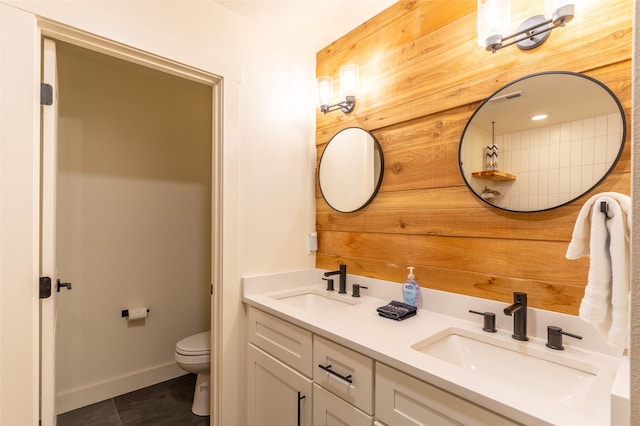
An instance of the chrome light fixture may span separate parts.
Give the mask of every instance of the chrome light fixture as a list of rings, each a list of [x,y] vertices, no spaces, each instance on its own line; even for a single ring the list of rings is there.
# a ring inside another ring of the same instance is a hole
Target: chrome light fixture
[[[340,67],[340,94],[342,101],[335,104],[331,104],[333,96],[333,82],[330,76],[321,76],[317,78],[319,105],[320,110],[325,114],[339,109],[344,113],[351,113],[355,107],[359,81],[359,73],[358,66],[353,64],[348,64]]]
[[[553,29],[564,26],[574,17],[574,6],[575,0],[546,0],[545,9],[545,15],[536,15],[529,18],[522,23],[516,33],[503,37],[510,24],[511,8],[511,0],[478,0],[477,18],[478,22],[478,44],[493,53],[502,48],[515,44],[521,49],[526,50],[536,48],[546,40]]]

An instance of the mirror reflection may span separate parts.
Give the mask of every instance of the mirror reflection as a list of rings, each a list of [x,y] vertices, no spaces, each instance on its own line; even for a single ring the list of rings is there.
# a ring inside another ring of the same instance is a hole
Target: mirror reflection
[[[510,83],[483,102],[473,115],[464,130],[459,147],[460,168],[465,181],[474,194],[491,205],[505,210],[523,212],[541,211],[561,206],[578,198],[592,189],[610,173],[621,155],[625,138],[625,120],[622,108],[617,98],[604,84],[588,76],[569,72],[547,72],[530,75]]]
[[[319,163],[318,180],[322,196],[332,209],[342,212],[351,212],[359,210],[366,206],[375,196],[382,180],[383,170],[383,157],[380,145],[376,138],[369,132],[363,129],[355,127],[350,127],[340,131],[333,136],[324,149]]]

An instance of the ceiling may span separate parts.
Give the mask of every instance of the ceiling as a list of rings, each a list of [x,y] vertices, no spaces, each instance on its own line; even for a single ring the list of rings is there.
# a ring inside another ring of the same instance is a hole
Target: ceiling
[[[279,34],[297,43],[302,43],[312,49],[314,53],[320,50],[396,2],[395,0],[219,0],[218,3],[262,27],[272,34]]]
[[[476,113],[473,118],[474,125],[480,127],[488,133],[492,130],[491,123],[496,122],[495,134],[499,135],[512,133],[531,129],[576,121],[620,112],[618,104],[608,89],[588,78],[566,72],[547,72],[533,75],[511,83],[497,94]],[[531,121],[531,117],[542,113],[550,114],[548,118],[542,121]],[[508,100],[513,94],[520,95]]]

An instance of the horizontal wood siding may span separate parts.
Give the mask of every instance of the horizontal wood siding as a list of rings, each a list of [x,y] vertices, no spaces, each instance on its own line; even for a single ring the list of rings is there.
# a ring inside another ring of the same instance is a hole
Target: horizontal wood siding
[[[345,127],[358,126],[371,131],[381,143],[385,160],[384,178],[378,195],[366,209],[353,213],[337,213],[324,202],[316,182],[318,249],[316,266],[332,270],[340,263],[347,263],[349,273],[400,282],[406,277],[406,266],[415,265],[417,279],[426,287],[507,302],[512,299],[512,291],[527,291],[531,306],[576,315],[587,278],[589,258],[567,261],[565,254],[579,210],[586,199],[597,192],[612,191],[630,194],[631,160],[630,156],[632,0],[588,2],[565,28],[556,29],[541,47],[527,52],[512,46],[491,55],[476,43],[476,1],[466,0],[456,1],[424,0],[399,2],[317,53],[317,75],[329,75],[337,80],[339,67],[347,62],[360,65],[361,93],[354,113],[317,114],[317,162],[331,136]],[[458,146],[464,127],[479,104],[503,85],[527,74],[552,70],[582,72],[605,83],[620,100],[627,118],[627,139],[624,151],[612,174],[592,192],[565,207],[538,213],[515,213],[493,208],[478,200],[465,185],[458,166]],[[538,12],[543,2],[514,0],[512,16],[517,23]]]

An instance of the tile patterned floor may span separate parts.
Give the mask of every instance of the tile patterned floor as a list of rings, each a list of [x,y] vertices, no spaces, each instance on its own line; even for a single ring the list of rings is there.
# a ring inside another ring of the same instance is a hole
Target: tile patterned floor
[[[145,388],[59,415],[57,421],[58,426],[201,426],[209,425],[209,417],[202,417],[194,415],[191,411],[191,407],[196,376],[191,373],[162,383]]]

